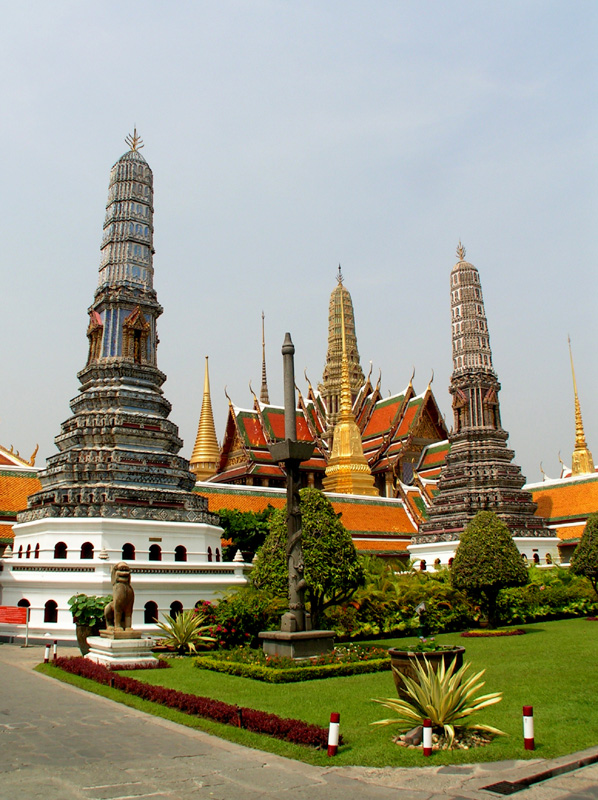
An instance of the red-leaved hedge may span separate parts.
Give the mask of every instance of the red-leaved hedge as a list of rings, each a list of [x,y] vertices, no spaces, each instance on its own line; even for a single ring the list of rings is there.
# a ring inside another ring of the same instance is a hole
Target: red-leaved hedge
[[[241,727],[247,730],[268,735],[297,744],[321,748],[327,748],[328,730],[299,720],[281,718],[274,714],[229,704],[209,698],[188,694],[169,688],[148,684],[135,679],[117,674],[106,667],[81,657],[60,657],[55,661],[56,666],[68,672],[114,688],[152,702],[222,723]]]

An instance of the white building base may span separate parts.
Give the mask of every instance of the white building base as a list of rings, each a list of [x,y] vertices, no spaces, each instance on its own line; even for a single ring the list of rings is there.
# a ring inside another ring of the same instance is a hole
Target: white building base
[[[106,518],[57,518],[51,517],[16,525],[13,555],[0,559],[0,605],[13,606],[28,601],[30,609],[29,639],[34,642],[50,638],[66,642],[76,642],[76,633],[67,599],[78,593],[105,596],[112,595],[111,566],[126,559],[132,572],[132,585],[135,595],[132,625],[145,636],[159,633],[157,626],[146,618],[146,603],[156,603],[158,620],[170,613],[171,605],[177,601],[185,609],[193,608],[198,601],[217,599],[227,589],[246,584],[251,565],[240,562],[219,562],[222,528],[206,524]],[[0,638],[24,642],[26,627],[0,624]],[[93,548],[92,558],[81,558],[82,546],[88,542]],[[66,558],[55,558],[57,543],[66,544]],[[134,547],[134,559],[122,558],[125,543]],[[48,621],[48,602],[56,604],[56,621]],[[149,560],[151,545],[160,547],[160,560]],[[185,561],[175,560],[175,549],[181,547],[185,548]]]
[[[410,558],[414,560],[414,568],[430,570],[437,566],[448,566],[456,551],[459,541],[446,541],[418,544],[409,544],[408,549]],[[555,537],[514,537],[514,541],[519,551],[528,563],[536,563],[540,566],[559,563],[559,557],[557,544],[559,540]]]
[[[130,669],[141,666],[158,666],[158,660],[152,653],[153,640],[148,638],[112,639],[99,636],[90,636],[87,640],[90,650],[85,658],[113,669]]]

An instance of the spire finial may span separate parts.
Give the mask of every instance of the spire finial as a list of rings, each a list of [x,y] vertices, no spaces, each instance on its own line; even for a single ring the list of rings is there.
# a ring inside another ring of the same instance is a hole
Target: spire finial
[[[264,325],[265,315],[263,310],[262,313],[262,380],[260,392],[260,401],[267,406],[270,403],[267,382],[265,348],[265,329]]]
[[[462,244],[460,239],[459,242],[456,252],[457,258],[458,256],[459,261],[464,261],[466,253],[465,247]]]
[[[343,284],[343,280],[344,280],[342,272],[340,263],[339,262],[338,269],[337,280],[339,284]]]
[[[128,134],[125,139],[125,143],[129,146],[131,151],[135,152],[141,149],[144,145],[141,138],[137,135],[136,126],[135,126],[133,135]]]
[[[573,382],[574,394],[575,424],[575,446],[572,458],[572,475],[594,473],[594,465],[592,455],[588,448],[586,443],[576,382],[570,338],[568,334],[568,342]]]

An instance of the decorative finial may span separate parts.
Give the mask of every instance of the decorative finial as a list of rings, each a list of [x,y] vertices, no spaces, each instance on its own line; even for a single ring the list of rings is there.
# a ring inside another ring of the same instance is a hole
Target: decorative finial
[[[131,151],[135,152],[141,149],[144,145],[141,138],[137,134],[135,126],[134,128],[134,134],[131,136],[129,133],[125,139],[125,143],[129,146]]]
[[[342,274],[340,262],[338,266],[338,271],[337,280],[339,284],[342,284],[344,279]]]
[[[36,444],[36,446],[29,460],[29,464],[34,467],[36,458],[39,448],[39,444]]]
[[[460,239],[459,242],[456,253],[459,260],[460,261],[464,261],[466,253],[465,247],[462,244]]]

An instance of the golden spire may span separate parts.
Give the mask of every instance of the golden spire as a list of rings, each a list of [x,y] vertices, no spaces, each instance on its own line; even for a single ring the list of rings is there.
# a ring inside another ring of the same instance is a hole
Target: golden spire
[[[262,310],[262,381],[260,393],[260,401],[264,404],[269,405],[270,401],[267,383],[265,349],[265,335],[264,322],[265,316]]]
[[[576,475],[594,473],[595,469],[592,455],[587,446],[584,431],[576,383],[570,338],[568,335],[568,341],[573,382],[574,394],[575,420],[575,447],[572,456],[572,476]]]
[[[341,329],[342,341],[341,384],[339,416],[334,428],[332,450],[325,472],[323,487],[325,491],[350,494],[377,496],[379,493],[374,484],[374,480],[367,460],[364,455],[361,435],[352,410],[352,399],[346,343],[343,297],[341,292]],[[342,276],[339,269],[339,284]]]
[[[197,435],[192,455],[190,461],[190,470],[197,476],[198,480],[206,480],[217,472],[220,450],[216,436],[211,400],[208,367],[208,356],[205,360],[205,369],[203,399]]]
[[[460,261],[464,261],[466,253],[465,247],[462,244],[460,239],[459,242],[457,249],[456,254],[459,260]]]
[[[129,133],[125,139],[125,143],[129,146],[131,151],[135,152],[139,150],[144,147],[141,137],[137,136],[136,127],[134,127],[134,134],[131,136]]]

